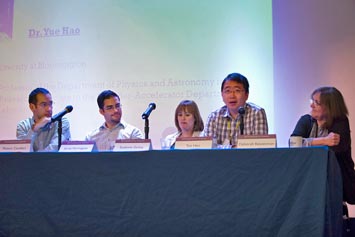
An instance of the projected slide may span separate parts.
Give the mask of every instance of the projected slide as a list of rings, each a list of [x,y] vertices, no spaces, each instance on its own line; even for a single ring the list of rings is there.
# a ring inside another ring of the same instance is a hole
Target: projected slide
[[[0,139],[14,139],[17,122],[32,115],[28,107],[28,93],[36,87],[44,87],[51,91],[55,103],[54,114],[69,104],[74,107],[73,112],[67,115],[71,123],[72,138],[76,140],[82,140],[88,132],[102,124],[104,120],[97,110],[96,97],[102,90],[111,89],[120,95],[123,106],[123,119],[144,131],[144,122],[140,116],[150,102],[156,103],[157,107],[150,116],[150,137],[155,147],[159,148],[159,138],[175,130],[174,125],[174,114],[177,104],[184,99],[192,99],[197,103],[205,121],[210,112],[223,105],[220,93],[220,86],[224,77],[231,72],[239,72],[248,77],[250,84],[250,93],[249,100],[265,108],[268,116],[270,131],[273,132],[273,90],[272,17],[271,0],[261,1],[228,0],[224,1],[174,1],[154,0],[150,1],[112,0],[78,0],[74,1],[64,0],[59,1],[49,0],[0,0],[0,104],[2,133]]]

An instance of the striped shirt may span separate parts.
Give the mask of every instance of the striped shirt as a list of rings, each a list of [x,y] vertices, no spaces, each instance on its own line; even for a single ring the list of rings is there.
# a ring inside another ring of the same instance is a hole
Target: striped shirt
[[[233,145],[236,144],[236,139],[238,134],[240,134],[240,115],[235,119],[233,119],[228,110],[226,105],[211,113],[208,117],[207,121],[207,125],[204,131],[204,136],[210,136],[216,139],[217,144],[229,144]],[[244,121],[244,135],[261,135],[268,134],[268,125],[265,110],[262,108],[252,103],[246,103],[244,107],[245,108]]]

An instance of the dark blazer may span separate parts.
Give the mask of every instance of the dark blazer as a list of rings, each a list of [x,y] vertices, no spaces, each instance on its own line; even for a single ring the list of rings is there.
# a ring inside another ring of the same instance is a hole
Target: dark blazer
[[[355,178],[354,163],[352,159],[351,148],[351,141],[349,121],[347,117],[339,119],[335,119],[332,126],[328,129],[329,133],[332,132],[340,134],[340,141],[338,145],[329,147],[330,149],[334,151],[339,165],[342,173],[343,185],[343,200],[351,204],[355,204]],[[316,120],[312,118],[309,114],[302,116],[299,120],[291,136],[301,136],[305,138],[309,138],[312,127]]]

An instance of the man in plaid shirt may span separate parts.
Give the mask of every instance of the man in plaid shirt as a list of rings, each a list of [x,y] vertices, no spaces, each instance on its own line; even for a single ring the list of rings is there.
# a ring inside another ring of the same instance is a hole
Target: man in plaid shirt
[[[265,110],[262,108],[252,103],[246,102],[249,95],[249,84],[246,77],[238,73],[230,73],[223,81],[221,87],[221,93],[223,101],[226,105],[208,115],[207,124],[204,131],[204,135],[213,137],[216,143],[225,147],[236,145],[237,134],[241,134],[241,127],[242,117],[244,126],[243,133],[245,135],[263,135],[268,134],[268,125]],[[238,112],[244,109],[245,112],[243,116]]]

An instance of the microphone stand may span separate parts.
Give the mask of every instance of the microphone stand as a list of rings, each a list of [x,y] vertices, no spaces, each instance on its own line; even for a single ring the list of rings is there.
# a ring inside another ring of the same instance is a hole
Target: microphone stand
[[[58,133],[57,131],[58,135],[58,151],[59,151],[61,144],[62,140],[61,142],[62,138],[61,140],[62,134],[62,119],[58,120],[58,131],[57,129]]]
[[[245,111],[244,107],[239,107],[238,112],[240,115],[240,134],[243,135],[244,133],[244,117]]]
[[[244,133],[244,115],[241,114],[240,119],[241,119],[240,126],[240,132],[242,136]]]
[[[145,139],[148,139],[149,137],[148,133],[149,135],[149,120],[147,116],[145,119],[145,126],[144,130],[145,134]]]

